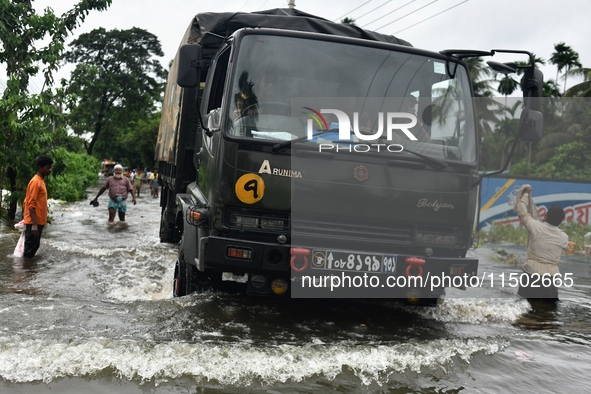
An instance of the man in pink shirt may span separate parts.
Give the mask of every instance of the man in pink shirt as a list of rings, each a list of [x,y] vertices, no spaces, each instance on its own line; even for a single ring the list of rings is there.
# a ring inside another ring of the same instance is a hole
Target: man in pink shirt
[[[109,223],[113,223],[116,212],[118,212],[119,220],[124,222],[127,210],[127,201],[128,193],[131,193],[134,206],[137,203],[135,195],[135,189],[128,178],[122,176],[123,169],[121,165],[117,164],[114,168],[114,175],[108,178],[104,185],[99,191],[96,197],[91,201],[96,202],[98,198],[109,188],[109,197],[110,197],[108,205],[109,215]]]

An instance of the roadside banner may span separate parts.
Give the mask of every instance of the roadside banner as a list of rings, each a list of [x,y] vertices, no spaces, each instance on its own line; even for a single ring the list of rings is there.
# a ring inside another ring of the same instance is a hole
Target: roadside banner
[[[576,182],[537,180],[522,178],[498,177],[484,177],[481,187],[481,198],[479,228],[486,230],[493,225],[511,225],[515,227],[519,225],[519,219],[513,211],[513,206],[517,192],[523,184],[530,184],[532,188],[532,195],[541,217],[544,217],[549,207],[555,204],[565,209],[565,222],[575,222],[588,226],[591,222],[591,182]]]

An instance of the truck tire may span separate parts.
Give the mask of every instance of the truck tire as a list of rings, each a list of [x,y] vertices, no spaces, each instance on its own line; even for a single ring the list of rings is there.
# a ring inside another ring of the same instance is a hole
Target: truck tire
[[[180,297],[194,293],[201,293],[209,291],[217,291],[219,290],[230,293],[242,292],[243,284],[223,283],[221,277],[221,273],[203,272],[198,270],[196,266],[185,261],[184,242],[184,235],[180,238],[178,257],[176,262],[173,283],[173,297]],[[241,288],[240,292],[237,288]]]
[[[183,241],[182,243],[182,239],[179,248],[178,257],[175,265],[175,269],[173,283],[173,297],[181,297],[190,294],[192,291],[192,266],[189,266],[186,262],[184,256]]]
[[[180,297],[184,296],[188,294],[187,289],[187,266],[185,262],[178,259],[177,260],[175,265],[175,269],[173,283],[173,297]]]
[[[166,218],[167,212],[165,207],[162,211],[160,223],[160,229],[159,231],[160,241],[164,243],[174,243],[173,238],[173,231],[170,226],[166,221]]]

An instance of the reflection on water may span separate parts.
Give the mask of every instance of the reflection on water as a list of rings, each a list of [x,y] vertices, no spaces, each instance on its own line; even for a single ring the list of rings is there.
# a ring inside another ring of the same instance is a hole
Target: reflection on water
[[[585,392],[591,371],[591,325],[591,286],[585,261],[576,260],[580,273],[555,310],[531,308],[528,302],[517,297],[515,289],[483,288],[445,299],[435,308],[408,307],[385,300],[284,300],[208,292],[172,299],[172,283],[176,246],[158,242],[159,210],[157,199],[146,196],[128,208],[127,222],[108,226],[106,207],[93,208],[86,202],[56,206],[53,224],[47,227],[38,255],[30,260],[11,257],[17,236],[6,224],[0,231],[0,391],[10,393],[36,393],[50,388],[57,392],[159,392],[172,393],[201,392],[235,393],[244,392],[366,392],[491,393],[502,392],[529,393],[532,387],[543,387],[552,392],[568,387],[573,391]],[[493,259],[489,248],[470,252],[481,259],[481,271],[496,272],[515,269]]]
[[[12,257],[13,262],[11,267],[7,265],[10,274],[5,277],[10,278],[1,288],[0,293],[7,293],[11,292],[16,293],[31,294],[36,294],[37,290],[30,283],[37,273],[37,264],[36,259],[26,259],[23,257],[16,257]]]

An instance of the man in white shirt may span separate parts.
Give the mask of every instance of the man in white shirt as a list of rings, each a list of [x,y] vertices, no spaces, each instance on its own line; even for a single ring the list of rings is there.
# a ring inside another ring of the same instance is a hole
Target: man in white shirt
[[[564,210],[555,204],[549,208],[544,221],[536,220],[530,213],[535,205],[530,197],[531,191],[531,186],[525,184],[520,191],[514,210],[518,215],[528,232],[528,246],[526,260],[522,267],[524,271],[529,277],[521,277],[518,294],[530,300],[552,302],[558,301],[558,289],[553,285],[554,279],[560,275],[559,266],[563,249],[567,247],[568,241],[568,235],[558,227],[565,217]]]

